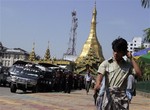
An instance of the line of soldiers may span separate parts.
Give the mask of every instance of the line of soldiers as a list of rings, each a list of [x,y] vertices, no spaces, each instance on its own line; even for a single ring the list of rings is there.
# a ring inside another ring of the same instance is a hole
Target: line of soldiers
[[[70,93],[72,89],[73,90],[78,90],[76,89],[80,90],[85,88],[84,80],[84,76],[76,74],[74,74],[70,71],[65,72],[64,70],[64,72],[60,70],[57,70],[56,73],[54,80],[53,86],[53,90],[58,92],[62,91],[66,93]]]

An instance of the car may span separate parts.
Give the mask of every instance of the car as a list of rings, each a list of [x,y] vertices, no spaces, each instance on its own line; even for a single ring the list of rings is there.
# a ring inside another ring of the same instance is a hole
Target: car
[[[18,74],[23,70],[24,66],[17,65],[13,65],[8,69],[7,74],[8,74],[6,80],[10,87],[11,81],[12,76],[14,76]]]
[[[24,90],[22,91],[26,92],[26,90],[32,90],[32,92],[36,92],[37,90],[37,80],[39,77],[40,71],[37,71],[39,70],[24,67],[21,71],[17,73],[15,71],[10,77],[10,91],[14,93],[18,90],[16,89]]]
[[[16,64],[14,65],[9,69],[10,77],[7,78],[10,83],[10,90],[13,94],[14,93],[18,90],[23,90],[21,91],[26,92],[28,90],[32,91],[33,93],[40,92],[47,92],[52,90],[53,86],[53,70],[49,69],[46,69],[48,68],[41,66],[43,65],[35,64],[30,64],[32,63],[28,64],[28,63],[24,65],[19,66],[21,65]]]

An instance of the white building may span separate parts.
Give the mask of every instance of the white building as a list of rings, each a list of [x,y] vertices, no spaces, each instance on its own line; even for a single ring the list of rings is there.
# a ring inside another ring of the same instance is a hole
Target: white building
[[[150,47],[150,43],[147,43],[143,42],[143,41],[142,37],[134,37],[131,42],[128,42],[128,51],[131,51],[133,54],[136,50],[137,52],[143,45],[145,48],[149,48]]]
[[[29,54],[29,53],[24,50],[20,48],[9,48],[3,47],[2,43],[0,41],[0,64],[5,67],[9,67],[13,65],[13,63],[17,61],[18,60],[28,60]]]
[[[143,45],[145,48],[149,48],[150,47],[150,43],[143,43]]]

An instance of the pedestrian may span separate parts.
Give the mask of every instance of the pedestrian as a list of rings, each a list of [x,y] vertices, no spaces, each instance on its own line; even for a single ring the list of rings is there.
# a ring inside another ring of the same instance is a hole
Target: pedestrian
[[[84,78],[85,80],[85,86],[86,94],[88,94],[91,84],[92,79],[91,72],[88,64],[86,67],[86,73]]]
[[[95,78],[93,76],[91,83],[92,90],[94,88],[95,84]]]
[[[65,93],[69,93],[70,94],[72,88],[73,82],[73,76],[71,71],[68,71],[70,72],[66,74],[66,87],[65,85],[66,89],[65,87]]]
[[[141,75],[141,71],[138,65],[132,56],[131,52],[127,51],[127,41],[124,39],[119,37],[112,42],[113,56],[113,57],[107,60],[103,61],[100,65],[98,69],[98,73],[96,81],[96,84],[94,88],[94,94],[97,90],[101,90],[100,88],[103,78],[105,78],[105,89],[103,95],[98,96],[96,104],[97,110],[129,110],[129,102],[126,93],[127,79],[129,74],[138,74],[136,75],[140,77]],[[122,58],[126,55],[130,60],[130,62],[128,62]],[[102,104],[99,104],[100,103]]]

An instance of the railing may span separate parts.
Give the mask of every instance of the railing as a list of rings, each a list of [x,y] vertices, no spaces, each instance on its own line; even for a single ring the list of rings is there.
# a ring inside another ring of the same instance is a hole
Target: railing
[[[137,81],[136,88],[137,90],[143,92],[150,93],[150,81],[139,81],[138,83]]]

